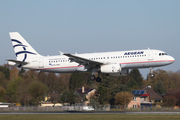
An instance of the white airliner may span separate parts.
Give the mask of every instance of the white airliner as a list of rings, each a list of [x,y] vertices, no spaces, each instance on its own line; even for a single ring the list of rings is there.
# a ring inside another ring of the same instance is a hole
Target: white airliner
[[[174,58],[168,55],[164,52],[160,50],[149,49],[137,50],[124,51],[108,52],[95,53],[75,54],[64,53],[60,52],[60,55],[54,56],[43,56],[37,53],[26,41],[18,32],[10,32],[10,36],[15,53],[17,59],[15,60],[9,59],[7,60],[9,65],[11,65],[28,69],[37,70],[48,72],[61,73],[85,72],[91,72],[92,74],[90,77],[91,80],[95,80],[95,78],[97,82],[101,82],[101,78],[99,76],[102,73],[107,74],[111,76],[123,76],[128,75],[129,71],[129,69],[138,68],[150,68],[151,74],[153,78],[153,72],[152,68],[154,67],[158,67],[168,65],[174,62],[175,60]],[[98,76],[99,77],[95,77],[94,73],[98,73]]]

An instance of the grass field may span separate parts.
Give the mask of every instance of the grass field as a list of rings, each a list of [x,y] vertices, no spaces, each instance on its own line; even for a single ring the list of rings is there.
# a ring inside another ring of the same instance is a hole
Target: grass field
[[[128,115],[114,114],[82,114],[68,114],[62,115],[58,114],[50,115],[39,114],[37,115],[0,115],[0,120],[180,120],[180,115],[132,115],[126,114]]]

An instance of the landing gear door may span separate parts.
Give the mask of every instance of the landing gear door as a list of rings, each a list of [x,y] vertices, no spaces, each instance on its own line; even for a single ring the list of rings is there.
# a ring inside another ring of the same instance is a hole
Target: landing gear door
[[[45,59],[41,58],[39,60],[39,68],[44,68],[44,60]]]
[[[148,58],[149,62],[151,60],[153,60],[153,50],[150,50],[149,48],[148,53]]]

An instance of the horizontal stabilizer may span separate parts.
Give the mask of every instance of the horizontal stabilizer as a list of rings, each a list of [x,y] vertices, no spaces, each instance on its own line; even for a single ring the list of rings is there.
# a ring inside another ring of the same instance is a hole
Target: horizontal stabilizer
[[[29,63],[27,62],[25,62],[17,60],[9,59],[5,59],[8,61],[13,62],[17,64],[25,65]]]

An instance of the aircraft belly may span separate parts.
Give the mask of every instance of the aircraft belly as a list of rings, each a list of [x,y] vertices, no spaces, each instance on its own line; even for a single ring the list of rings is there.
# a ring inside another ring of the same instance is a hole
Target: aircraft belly
[[[172,63],[168,61],[161,62],[151,61],[153,62],[149,62],[135,63],[126,63],[122,64],[122,68],[130,69],[133,68],[143,68],[156,67],[164,66]]]
[[[48,72],[62,73],[66,73],[79,72],[85,72],[88,70],[83,67],[85,66],[74,66],[76,67],[73,66],[71,67],[66,67],[52,68],[48,68],[40,69],[41,71]]]
[[[77,67],[76,69],[75,67],[73,68],[61,68],[47,69],[41,69],[41,71],[48,72],[62,73],[67,73],[76,72]]]

